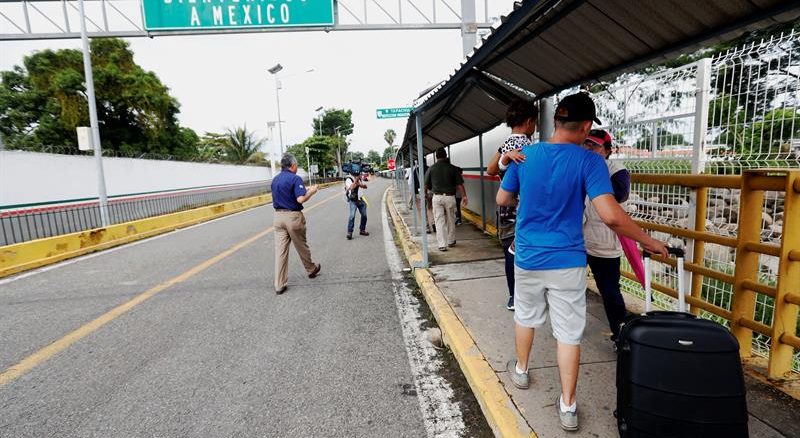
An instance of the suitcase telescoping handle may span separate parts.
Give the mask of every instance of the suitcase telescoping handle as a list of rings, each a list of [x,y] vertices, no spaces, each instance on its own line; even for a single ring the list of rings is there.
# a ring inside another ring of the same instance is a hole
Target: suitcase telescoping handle
[[[677,260],[678,292],[678,312],[686,312],[684,273],[684,258],[685,254],[683,249],[677,248],[668,248],[669,254],[675,256]],[[646,313],[652,310],[651,259],[651,253],[645,250],[643,254],[644,258],[645,278],[645,289]]]

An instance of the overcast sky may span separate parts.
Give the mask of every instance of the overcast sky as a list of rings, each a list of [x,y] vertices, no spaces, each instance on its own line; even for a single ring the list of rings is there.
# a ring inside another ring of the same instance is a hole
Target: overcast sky
[[[275,82],[266,70],[277,63],[283,64],[283,86],[280,94],[284,144],[288,146],[301,141],[313,133],[311,125],[317,107],[352,109],[355,128],[351,139],[354,150],[366,151],[374,149],[380,152],[387,146],[383,139],[384,131],[392,127],[402,139],[406,119],[377,120],[375,113],[377,108],[410,106],[421,90],[446,78],[456,70],[463,58],[460,30],[404,30],[397,31],[282,32],[203,36],[182,36],[129,39],[137,64],[156,73],[181,104],[180,122],[201,134],[208,131],[216,132],[245,123],[260,136],[268,137],[267,122],[277,120]],[[8,70],[33,51],[49,48],[80,48],[80,40],[0,42],[0,69]],[[488,6],[489,17],[495,17],[510,12],[512,0],[492,0]],[[268,145],[277,145],[278,133],[276,128]],[[8,32],[8,24],[2,24],[0,32]],[[483,16],[483,3],[480,3],[479,18]],[[461,3],[450,0],[455,9]]]

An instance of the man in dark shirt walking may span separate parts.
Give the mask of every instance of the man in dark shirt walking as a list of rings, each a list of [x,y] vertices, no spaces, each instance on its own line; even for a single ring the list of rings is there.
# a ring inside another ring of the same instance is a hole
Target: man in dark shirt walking
[[[274,211],[275,247],[275,278],[274,282],[275,292],[279,295],[286,291],[288,280],[288,267],[289,243],[293,242],[296,250],[310,278],[315,278],[319,273],[322,266],[318,263],[313,263],[306,236],[306,221],[302,212],[303,204],[318,192],[318,186],[314,185],[306,190],[302,179],[296,175],[298,167],[297,159],[292,154],[285,154],[281,160],[281,172],[273,178],[271,187]]]
[[[455,195],[458,190],[462,195],[462,203],[465,207],[469,202],[463,185],[464,181],[459,169],[448,161],[446,149],[438,149],[436,153],[437,162],[425,173],[425,189],[433,192],[433,209],[438,247],[440,251],[447,251],[448,246],[452,247],[456,244],[455,233],[455,216],[456,204]]]

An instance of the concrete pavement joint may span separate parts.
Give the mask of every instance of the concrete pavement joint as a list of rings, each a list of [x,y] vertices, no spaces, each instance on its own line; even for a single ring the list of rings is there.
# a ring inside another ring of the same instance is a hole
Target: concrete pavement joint
[[[274,231],[274,227],[270,227],[195,266],[187,271],[179,275],[159,284],[136,296],[132,299],[110,310],[86,324],[76,329],[45,347],[28,356],[21,361],[0,373],[0,387],[15,380],[24,374],[85,337],[157,294],[196,275]],[[315,204],[306,209],[307,212],[340,196],[337,194]]]
[[[414,275],[423,294],[442,331],[445,342],[449,345],[474,393],[489,424],[497,437],[536,437],[535,433],[520,412],[518,407],[508,393],[484,355],[480,351],[471,335],[450,305],[443,293],[437,286],[429,269],[423,268],[415,268]],[[422,260],[420,250],[411,236],[407,225],[396,209],[394,202],[388,202],[388,197],[386,203],[397,228],[400,242],[407,259],[411,265]]]

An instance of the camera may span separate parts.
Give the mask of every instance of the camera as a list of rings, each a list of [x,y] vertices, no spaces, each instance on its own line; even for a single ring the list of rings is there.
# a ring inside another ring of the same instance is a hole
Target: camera
[[[361,173],[363,167],[361,162],[349,162],[342,165],[342,169],[343,173],[353,175]]]

